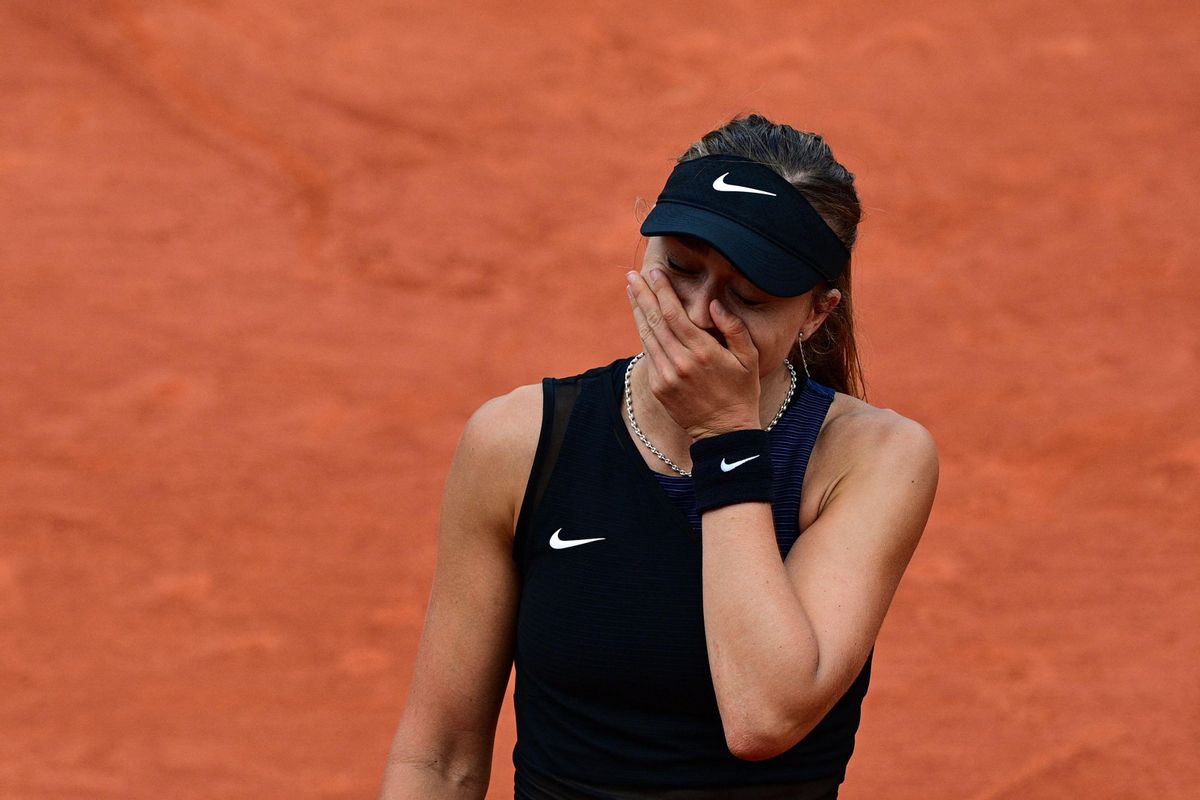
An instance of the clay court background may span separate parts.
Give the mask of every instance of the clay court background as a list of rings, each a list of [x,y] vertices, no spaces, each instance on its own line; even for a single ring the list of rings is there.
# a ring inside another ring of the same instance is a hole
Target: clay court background
[[[441,485],[464,420],[486,399],[547,375],[568,375],[640,350],[622,285],[637,242],[635,198],[654,198],[677,152],[701,133],[748,109],[824,134],[858,179],[866,213],[855,258],[855,294],[871,401],[921,421],[939,441],[943,471],[933,516],[878,639],[873,679],[843,798],[1193,798],[1199,796],[1200,611],[1197,220],[1200,216],[1200,24],[1194,3],[621,3],[586,9],[563,4],[2,1],[0,16],[0,796],[7,798],[371,798],[404,702],[431,579]],[[506,701],[497,739],[491,798],[511,797],[512,706]]]

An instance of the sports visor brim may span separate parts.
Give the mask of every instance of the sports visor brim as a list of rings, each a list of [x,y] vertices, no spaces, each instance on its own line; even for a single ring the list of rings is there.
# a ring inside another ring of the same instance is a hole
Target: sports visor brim
[[[694,236],[706,242],[719,252],[760,289],[775,296],[788,297],[800,295],[812,289],[824,277],[798,258],[746,227],[719,214],[689,205],[662,201],[656,204],[640,227],[640,233],[645,236],[678,235]]]

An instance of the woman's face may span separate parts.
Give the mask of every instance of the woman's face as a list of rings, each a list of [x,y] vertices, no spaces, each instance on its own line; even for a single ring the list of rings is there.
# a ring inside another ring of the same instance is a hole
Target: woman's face
[[[823,310],[818,312],[814,307],[813,290],[799,296],[782,297],[769,294],[756,287],[722,255],[704,241],[691,236],[657,236],[649,238],[641,272],[648,279],[652,268],[660,268],[667,277],[692,323],[714,337],[723,347],[728,345],[710,313],[709,304],[715,298],[734,314],[742,319],[759,354],[760,375],[765,375],[779,368],[802,330],[806,341],[841,298],[836,288]]]

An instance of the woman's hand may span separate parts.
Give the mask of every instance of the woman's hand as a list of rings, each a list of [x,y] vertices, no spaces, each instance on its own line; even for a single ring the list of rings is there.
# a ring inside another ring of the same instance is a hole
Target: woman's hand
[[[727,350],[710,334],[692,323],[665,274],[655,267],[648,283],[637,272],[627,272],[628,292],[635,320],[649,366],[649,388],[674,421],[688,432],[694,440],[739,429],[760,428],[759,405],[760,391],[758,353],[742,320],[731,313],[715,298],[710,302],[709,312],[728,344]]]

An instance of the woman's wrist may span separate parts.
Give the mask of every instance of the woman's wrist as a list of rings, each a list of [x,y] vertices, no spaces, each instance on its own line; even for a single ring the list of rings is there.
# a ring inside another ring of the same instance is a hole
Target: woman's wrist
[[[699,512],[740,502],[772,502],[773,472],[769,449],[768,431],[758,428],[745,428],[696,439],[691,446],[693,488]]]
[[[762,427],[758,420],[747,420],[740,424],[736,423],[728,424],[728,427],[713,429],[706,428],[689,430],[693,443],[701,440],[708,439],[741,430],[746,430],[761,429]]]

